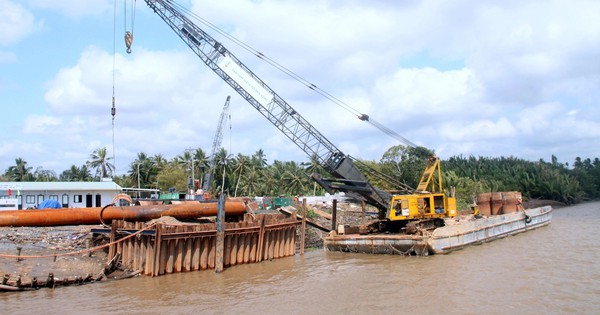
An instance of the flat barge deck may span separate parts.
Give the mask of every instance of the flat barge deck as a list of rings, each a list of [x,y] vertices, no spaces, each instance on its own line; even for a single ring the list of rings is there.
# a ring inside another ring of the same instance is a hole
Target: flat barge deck
[[[380,254],[419,255],[445,254],[470,245],[482,243],[538,228],[549,224],[552,217],[552,206],[545,206],[507,214],[476,218],[469,217],[446,219],[445,226],[437,228],[432,231],[426,231],[424,235],[392,234],[371,234],[363,235],[355,234],[341,235],[333,230],[324,240],[324,250],[333,251]]]

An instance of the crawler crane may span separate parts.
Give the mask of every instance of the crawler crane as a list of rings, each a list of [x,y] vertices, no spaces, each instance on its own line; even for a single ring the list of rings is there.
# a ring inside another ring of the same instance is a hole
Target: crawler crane
[[[310,157],[316,157],[321,166],[334,177],[322,178],[318,173],[310,176],[328,192],[342,191],[377,208],[380,220],[377,224],[370,227],[369,231],[388,231],[411,230],[431,224],[438,225],[439,219],[456,215],[456,198],[446,196],[442,190],[440,165],[438,157],[431,157],[416,192],[406,195],[395,195],[372,186],[355,164],[352,158],[342,152],[246,66],[224,46],[195,24],[175,7],[173,1],[165,0],[145,0],[146,4],[182,39],[203,62],[278,129]]]

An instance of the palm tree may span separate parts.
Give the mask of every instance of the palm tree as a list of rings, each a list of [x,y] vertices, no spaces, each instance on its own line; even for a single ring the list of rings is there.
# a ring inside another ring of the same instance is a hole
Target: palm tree
[[[230,173],[231,167],[231,157],[225,149],[221,148],[216,154],[216,163],[213,175],[211,181],[219,183],[216,190],[222,192],[226,191],[230,192],[229,181],[229,176],[226,176]],[[213,187],[212,191],[216,191]]]
[[[42,168],[43,167],[38,167],[34,173],[35,181],[38,182],[53,182],[58,180],[58,178],[55,172],[51,170],[47,170]]]
[[[155,164],[154,158],[150,158],[146,153],[140,152],[135,160],[131,163],[129,172],[129,176],[132,183],[133,183],[140,188],[148,188],[153,185],[156,181],[155,179],[159,171],[159,167]]]
[[[304,169],[308,174],[312,174],[316,173],[319,174],[323,174],[325,171],[319,160],[319,158],[317,154],[312,154],[310,158],[310,162],[304,162],[301,164],[304,168]],[[313,195],[316,195],[317,186],[317,182],[313,180]]]
[[[115,168],[113,164],[109,162],[112,158],[107,156],[107,151],[106,147],[95,150],[90,156],[90,160],[88,160],[86,164],[91,168],[96,170],[96,178],[100,172],[100,179],[101,179],[113,174]]]
[[[205,151],[200,148],[199,148],[194,151],[193,155],[194,161],[194,170],[195,174],[198,174],[197,178],[200,178],[200,187],[202,187],[203,183],[203,173],[207,170],[209,163],[209,159],[206,154]]]
[[[151,158],[156,166],[159,168],[161,168],[165,166],[168,162],[162,155],[161,153],[155,155]]]
[[[87,165],[83,164],[79,169],[79,172],[76,173],[76,178],[81,181],[92,181],[93,179],[93,177],[92,177],[89,169],[88,169]]]
[[[262,179],[261,191],[261,195],[269,195],[271,196],[279,194],[280,182],[277,176],[277,171],[273,165],[266,168],[260,170],[260,176],[263,180]]]
[[[256,166],[260,168],[265,168],[263,167],[267,166],[267,161],[266,156],[263,150],[262,149],[258,149],[252,156],[252,161]]]
[[[276,159],[270,166],[267,176],[271,176],[275,182],[275,186],[271,186],[269,193],[273,195],[279,195],[285,193],[285,188],[284,175],[286,171],[286,167],[285,162],[280,161]]]
[[[265,186],[264,185],[265,181],[265,177],[260,172],[253,168],[249,168],[243,177],[244,179],[241,185],[241,191],[247,196],[260,195],[264,195]]]
[[[282,175],[282,179],[284,183],[285,191],[287,194],[294,195],[299,195],[304,194],[305,188],[305,184],[307,180],[308,176],[304,173],[303,168],[299,166],[296,162],[292,161],[284,163],[285,170]]]
[[[243,174],[249,170],[250,168],[250,161],[249,157],[242,154],[243,153],[238,153],[237,157],[233,159],[232,173],[237,174],[237,177],[236,184],[234,192],[234,196],[237,196],[237,194],[241,179],[243,178]]]
[[[33,181],[35,176],[31,173],[32,167],[27,167],[27,162],[21,158],[15,158],[15,166],[10,166],[7,170],[7,176],[13,181]]]
[[[85,164],[80,167],[75,166],[77,165],[72,165],[69,169],[64,171],[60,174],[59,179],[62,181],[87,181],[91,179],[92,177],[86,165]]]

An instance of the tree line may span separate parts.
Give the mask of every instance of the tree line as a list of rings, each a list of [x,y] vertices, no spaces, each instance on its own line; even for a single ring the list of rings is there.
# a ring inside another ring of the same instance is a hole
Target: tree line
[[[138,152],[136,159],[129,164],[127,172],[122,175],[115,175],[115,169],[105,147],[99,148],[92,153],[87,161],[80,166],[73,165],[59,174],[39,167],[34,170],[21,158],[15,158],[15,165],[8,167],[1,176],[1,181],[97,181],[109,176],[122,187],[159,189],[162,193],[172,189],[179,192],[189,191],[194,178],[202,188],[206,173],[211,171],[209,190],[214,194],[222,191],[232,196],[268,196],[323,195],[324,190],[310,179],[310,174],[317,173],[328,176],[315,157],[306,162],[282,161],[276,160],[269,164],[262,148],[251,155],[238,154],[232,155],[222,148],[212,160],[202,149],[186,150],[169,160],[159,154],[152,156]],[[442,161],[444,188],[455,187],[460,208],[467,207],[478,193],[498,191],[521,191],[524,197],[554,200],[569,204],[600,198],[600,160],[577,157],[572,165],[560,163],[554,155],[550,161],[529,161],[514,157],[494,157],[454,156]],[[435,152],[422,147],[407,147],[400,145],[389,148],[378,161],[359,160],[358,167],[367,167],[411,187],[417,186],[427,163],[427,157]],[[382,189],[393,190],[398,188],[386,179],[374,176],[371,172],[363,172],[374,186]],[[210,161],[214,161],[212,170]]]

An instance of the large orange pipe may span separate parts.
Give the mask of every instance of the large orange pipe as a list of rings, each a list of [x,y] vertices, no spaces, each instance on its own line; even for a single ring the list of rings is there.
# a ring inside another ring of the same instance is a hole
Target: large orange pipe
[[[97,206],[93,208],[72,208],[52,209],[20,210],[0,211],[0,226],[53,226],[66,225],[97,224],[101,223],[100,218],[100,213],[103,209]],[[212,202],[204,203],[196,202],[189,203],[162,205],[113,207],[107,207],[102,213],[102,220],[107,221],[118,219],[132,221],[146,221],[166,216],[170,216],[180,219],[191,219],[200,217],[213,216],[217,215],[218,209],[218,202]],[[228,199],[224,204],[225,215],[241,215],[246,212],[246,203],[238,199]]]

